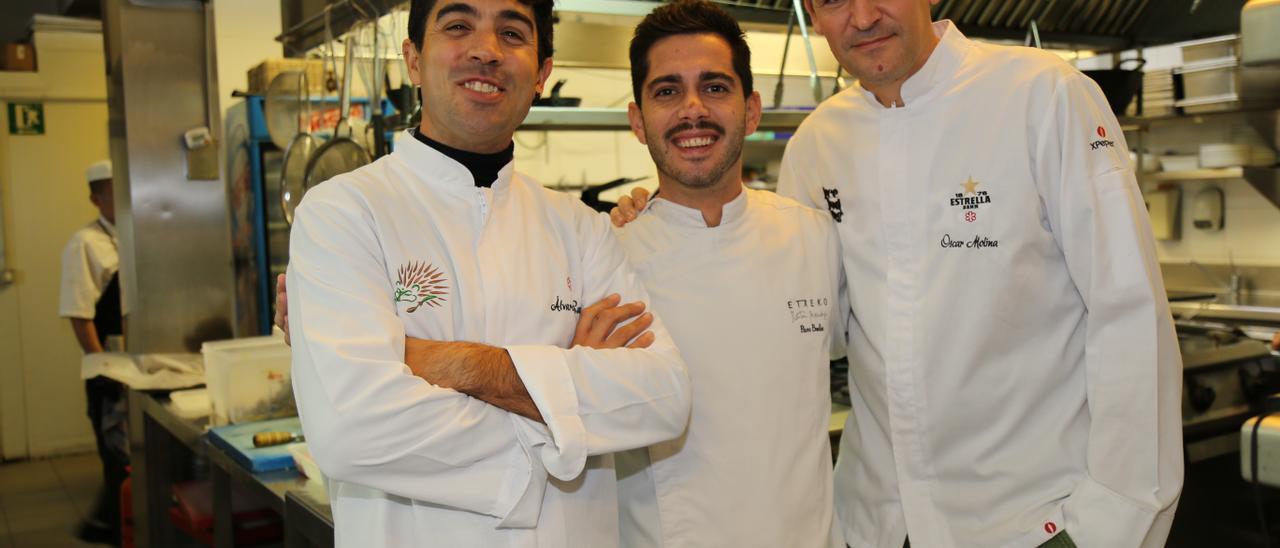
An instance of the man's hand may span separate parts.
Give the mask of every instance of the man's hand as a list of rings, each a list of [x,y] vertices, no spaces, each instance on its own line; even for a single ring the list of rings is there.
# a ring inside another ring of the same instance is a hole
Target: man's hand
[[[623,195],[618,201],[617,206],[611,209],[610,215],[611,222],[618,227],[622,227],[636,219],[640,211],[644,209],[647,204],[650,194],[648,190],[642,187],[636,187],[632,189],[630,196]]]
[[[1271,342],[1271,346],[1272,350],[1280,351],[1280,331],[1277,331],[1273,336],[1273,338]]]
[[[647,330],[652,324],[653,318],[651,313],[644,312],[645,304],[639,301],[620,305],[621,297],[617,294],[613,294],[582,310],[575,332],[571,347],[584,346],[599,349],[619,348],[625,346],[629,348],[646,348],[654,342],[655,336]],[[625,325],[617,326],[633,318],[636,319]]]
[[[274,322],[284,333],[284,338],[287,345],[291,344],[289,331],[286,288],[286,274],[278,274],[276,288],[277,292],[275,306]]]

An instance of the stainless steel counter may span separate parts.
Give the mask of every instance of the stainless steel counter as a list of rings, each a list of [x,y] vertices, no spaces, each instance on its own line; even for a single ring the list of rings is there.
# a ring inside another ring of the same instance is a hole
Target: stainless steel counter
[[[1265,296],[1256,296],[1244,295],[1240,300],[1240,304],[1225,304],[1214,301],[1187,301],[1170,303],[1170,309],[1176,319],[1210,319],[1280,325],[1280,298]]]

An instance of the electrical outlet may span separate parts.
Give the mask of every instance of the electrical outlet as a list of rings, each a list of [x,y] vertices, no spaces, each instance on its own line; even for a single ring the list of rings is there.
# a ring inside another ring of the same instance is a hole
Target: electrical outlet
[[[1264,420],[1258,430],[1258,477],[1261,484],[1280,488],[1280,415],[1271,415]],[[1260,419],[1256,417],[1245,422],[1241,431],[1241,463],[1242,477],[1249,482],[1253,481],[1251,470],[1251,442],[1254,424]]]

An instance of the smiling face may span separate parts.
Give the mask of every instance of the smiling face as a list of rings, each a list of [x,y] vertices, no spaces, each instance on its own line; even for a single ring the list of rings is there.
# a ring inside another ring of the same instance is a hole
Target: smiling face
[[[864,88],[873,90],[878,87],[901,82],[920,68],[927,60],[938,40],[931,27],[930,6],[939,0],[805,0],[805,6],[817,29],[825,36],[833,54],[843,67],[862,82]]]
[[[744,97],[742,85],[734,72],[731,49],[724,39],[714,34],[701,33],[669,36],[656,42],[648,52],[649,70],[641,88],[642,106],[631,103],[628,112],[633,132],[642,143],[647,145],[659,172],[660,184],[664,192],[694,191],[711,188],[732,188],[741,184],[741,153],[744,136],[756,130],[760,116],[760,98],[756,92]]]
[[[421,51],[407,38],[402,45],[412,82],[422,88],[423,115],[420,129],[424,135],[452,147],[472,152],[489,153],[501,151],[509,145],[514,131],[526,116],[534,98],[540,94],[551,70],[551,60],[538,61],[538,42],[531,7],[515,0],[439,0],[427,17]]]

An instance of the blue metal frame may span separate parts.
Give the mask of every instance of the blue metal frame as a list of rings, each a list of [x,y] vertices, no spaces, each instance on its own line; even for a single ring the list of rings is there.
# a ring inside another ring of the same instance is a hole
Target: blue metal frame
[[[246,111],[249,136],[245,144],[249,151],[251,175],[252,201],[253,247],[259,279],[258,287],[260,332],[264,335],[270,334],[273,323],[272,318],[274,279],[272,275],[268,243],[270,234],[268,223],[266,177],[263,155],[264,151],[276,149],[267,132],[263,96],[251,95],[246,98]],[[388,113],[394,112],[394,107],[390,101],[383,99],[383,112]],[[354,104],[368,104],[368,99],[352,99]],[[370,118],[373,109],[365,108],[365,119]],[[392,141],[394,134],[388,133],[388,140]]]

